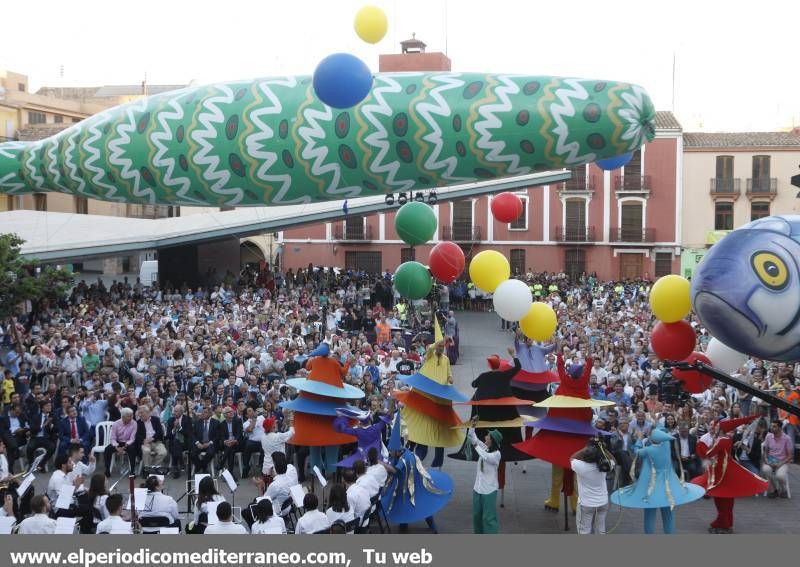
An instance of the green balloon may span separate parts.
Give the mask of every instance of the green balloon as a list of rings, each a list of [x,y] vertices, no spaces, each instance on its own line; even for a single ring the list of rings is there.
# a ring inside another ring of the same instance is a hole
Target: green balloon
[[[433,279],[427,267],[420,263],[413,261],[409,261],[400,265],[397,269],[394,276],[394,286],[400,295],[408,299],[421,299],[427,296],[432,287]]]
[[[432,207],[424,203],[415,201],[410,201],[401,207],[398,211],[395,217],[395,227],[398,234],[403,241],[412,246],[427,243],[434,235],[437,228],[437,219]]]

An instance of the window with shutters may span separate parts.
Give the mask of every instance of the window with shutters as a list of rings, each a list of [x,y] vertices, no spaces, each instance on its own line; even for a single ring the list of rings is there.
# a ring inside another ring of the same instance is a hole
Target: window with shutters
[[[751,202],[751,221],[770,216],[770,202],[759,201]]]
[[[345,270],[362,271],[371,274],[377,274],[381,273],[382,260],[382,256],[381,252],[347,251],[345,257]]]
[[[733,192],[734,188],[733,172],[734,162],[734,156],[726,155],[716,156],[716,179],[715,186],[716,192]]]
[[[636,201],[630,202],[631,201],[622,203],[621,208],[620,231],[620,241],[625,242],[643,242],[643,207],[641,202]]]
[[[41,193],[34,193],[34,209],[37,211],[47,211],[47,194]]]
[[[584,191],[589,190],[585,165],[573,168],[568,168],[571,174],[571,178],[564,182],[564,189],[568,191]]]
[[[624,176],[633,178],[642,176],[642,162],[641,149],[634,151],[632,158],[624,167]]]
[[[344,222],[345,228],[345,240],[365,240],[365,218],[358,216],[356,217],[347,217]]]
[[[472,215],[472,200],[457,201],[452,203],[453,217],[452,240],[459,241],[470,241],[472,237],[473,220]]]
[[[761,156],[753,156],[752,161],[752,192],[756,193],[761,192],[769,193],[770,189],[770,156],[763,155]]]
[[[725,201],[717,201],[715,204],[715,230],[733,230],[734,221],[733,212],[733,203]]]
[[[75,202],[75,212],[78,214],[88,214],[88,200],[86,197],[74,196]]]
[[[672,272],[672,254],[668,252],[657,252],[655,256],[655,274],[656,278],[671,274]]]
[[[570,279],[577,280],[580,276],[586,272],[586,263],[585,250],[578,248],[574,249],[565,250],[565,272]]]
[[[28,124],[46,124],[46,117],[45,113],[41,112],[28,112]]]
[[[401,263],[403,263],[415,260],[415,252],[414,248],[410,247],[401,248]]]
[[[528,210],[528,202],[529,204],[528,196],[524,195],[519,195],[520,199],[523,205],[522,212],[516,220],[509,224],[509,229],[522,231],[527,230]]]
[[[574,199],[567,199],[565,203],[565,239],[568,241],[582,241],[586,240],[586,199],[572,198]]]
[[[65,118],[61,115],[55,115],[54,118],[54,123],[63,123],[63,118]]]
[[[511,271],[512,275],[525,275],[526,253],[524,249],[512,249],[510,252],[510,263]]]

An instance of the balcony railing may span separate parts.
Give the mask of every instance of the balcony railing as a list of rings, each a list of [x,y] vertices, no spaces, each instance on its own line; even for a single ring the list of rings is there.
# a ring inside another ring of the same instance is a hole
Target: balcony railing
[[[760,178],[748,178],[746,189],[748,195],[769,195],[773,196],[777,194],[777,178],[762,177]]]
[[[474,226],[467,224],[463,225],[445,226],[441,226],[441,239],[456,242],[481,242],[481,226]]]
[[[562,190],[567,191],[594,191],[595,187],[594,179],[590,176],[574,176],[563,183]]]
[[[582,227],[578,226],[570,227],[566,227],[556,226],[553,235],[553,240],[557,242],[575,243],[582,242],[595,242],[595,226]]]
[[[636,228],[611,227],[609,237],[612,242],[631,243],[650,243],[655,242],[655,228],[646,228],[642,229]]]
[[[642,193],[651,191],[651,181],[650,176],[646,175],[638,176],[627,175],[623,176],[616,176],[614,182],[614,191],[621,192]]]
[[[372,226],[366,226],[352,225],[342,226],[341,223],[333,226],[333,239],[339,241],[348,241],[355,242],[372,241]]]
[[[741,192],[741,179],[737,178],[710,178],[710,194],[713,196],[727,196],[738,197]]]

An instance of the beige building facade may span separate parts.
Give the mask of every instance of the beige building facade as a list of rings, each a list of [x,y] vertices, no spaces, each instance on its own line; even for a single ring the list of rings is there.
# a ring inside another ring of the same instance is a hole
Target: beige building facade
[[[752,132],[748,133],[684,133],[683,176],[682,252],[681,275],[690,278],[696,266],[710,247],[727,233],[754,220],[772,215],[800,214],[800,189],[791,185],[790,179],[800,171],[800,134],[789,132]]]

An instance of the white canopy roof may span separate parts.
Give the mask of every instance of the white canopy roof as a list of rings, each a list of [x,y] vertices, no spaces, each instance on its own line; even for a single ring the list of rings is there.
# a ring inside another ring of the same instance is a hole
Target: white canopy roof
[[[107,256],[192,243],[278,231],[304,225],[344,218],[343,201],[299,205],[240,208],[232,211],[203,213],[173,218],[148,219],[22,210],[0,213],[0,233],[16,233],[26,241],[21,250],[24,256],[41,258],[44,262],[101,256]],[[564,181],[570,178],[570,172],[546,172],[497,181],[477,183],[436,190],[439,202],[457,200],[487,194]],[[364,215],[392,209],[385,204],[385,195],[348,200],[348,215]]]

